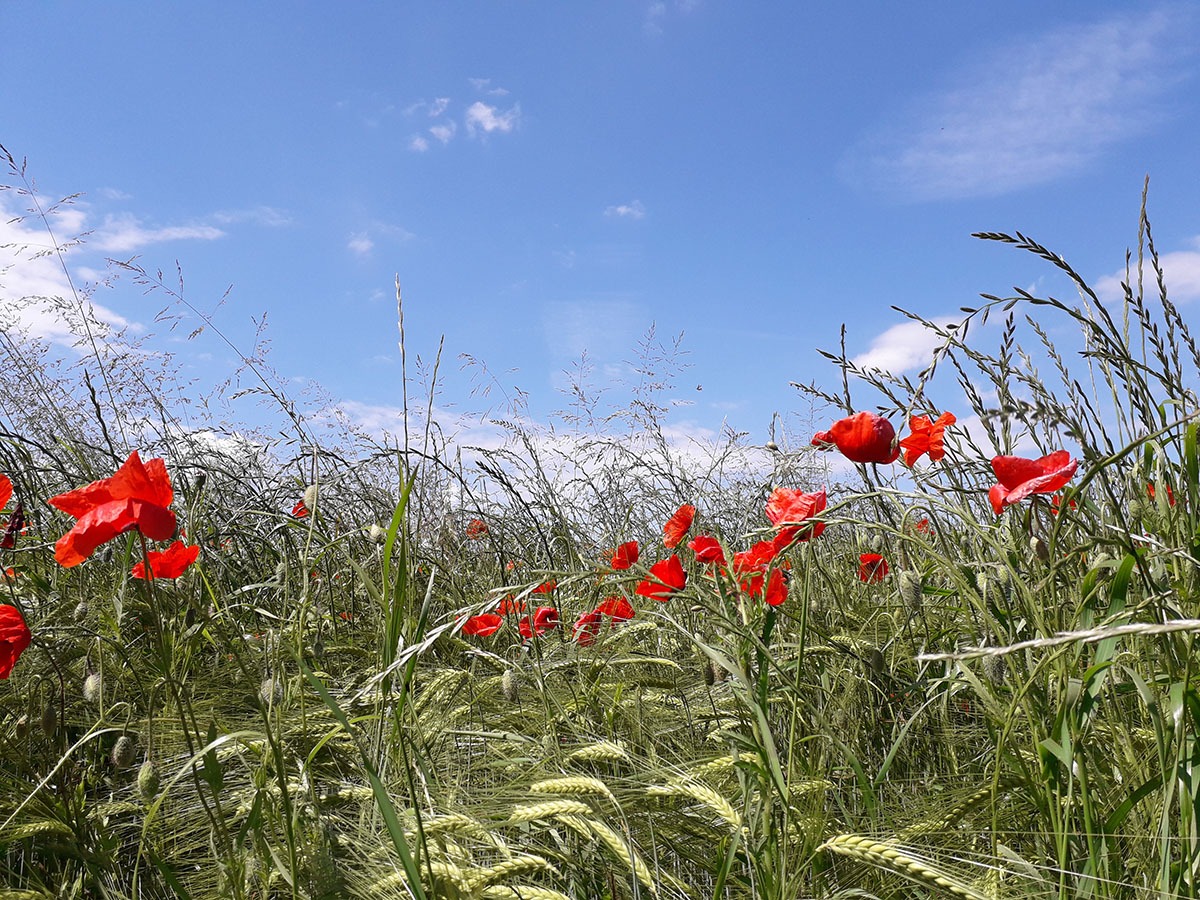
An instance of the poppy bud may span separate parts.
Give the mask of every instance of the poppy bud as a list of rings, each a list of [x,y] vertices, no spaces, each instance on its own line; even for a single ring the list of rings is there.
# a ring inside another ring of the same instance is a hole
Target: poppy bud
[[[316,511],[318,499],[318,486],[314,484],[306,487],[303,496],[303,501],[306,507],[311,511]]]
[[[82,691],[84,700],[89,703],[94,704],[98,704],[101,702],[103,689],[103,680],[100,673],[92,673],[87,676],[84,682]]]
[[[73,615],[76,622],[83,622],[87,617],[89,610],[88,605],[85,601],[81,601],[75,608]]]
[[[1039,537],[1033,536],[1029,540],[1030,547],[1034,552],[1038,559],[1045,563],[1049,558],[1049,550],[1045,541]]]
[[[269,707],[277,705],[283,701],[284,695],[283,687],[278,681],[273,678],[267,678],[262,681],[259,688],[258,697],[261,704],[265,707]]]
[[[716,684],[723,683],[726,679],[728,675],[727,671],[721,666],[713,660],[709,660],[708,665],[708,672],[712,679],[712,683]],[[706,674],[706,681],[708,676]]]
[[[993,685],[1000,686],[1004,681],[1007,674],[1007,663],[1005,658],[1000,655],[987,655],[982,658],[981,668],[984,675]]]
[[[501,678],[501,692],[503,697],[509,702],[516,702],[519,696],[519,678],[514,671],[510,669],[506,669]]]
[[[28,736],[30,725],[29,715],[23,713],[17,720],[15,724],[15,733],[18,740],[23,740]]]
[[[56,733],[58,725],[58,715],[57,708],[53,702],[48,702],[43,709],[41,714],[40,723],[41,728],[44,734],[51,737]]]
[[[139,794],[145,802],[149,802],[157,795],[161,781],[157,766],[150,760],[146,760],[139,769],[137,780],[137,786]]]
[[[776,443],[772,440],[765,443],[765,449],[773,453],[779,453],[780,449]]]
[[[387,531],[378,524],[371,524],[369,531],[369,538],[371,542],[381,545],[386,543]]]
[[[868,663],[870,671],[877,675],[884,675],[887,671],[887,665],[886,660],[882,652],[876,647],[872,647],[869,652],[868,657]]]
[[[900,572],[899,581],[899,589],[902,600],[911,612],[916,613],[921,609],[923,601],[923,586],[921,577],[918,573],[908,570]]]
[[[136,758],[136,745],[134,739],[126,735],[122,735],[113,746],[110,758],[113,767],[117,769],[125,769],[132,766]]]

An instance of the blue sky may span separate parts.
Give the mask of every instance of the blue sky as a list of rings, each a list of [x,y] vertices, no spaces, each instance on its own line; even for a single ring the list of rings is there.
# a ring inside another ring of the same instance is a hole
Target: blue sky
[[[508,392],[524,391],[536,421],[565,406],[568,374],[587,350],[594,388],[610,385],[619,403],[638,344],[651,326],[668,345],[680,333],[689,368],[677,379],[669,421],[679,435],[718,433],[725,423],[761,443],[775,411],[804,427],[810,406],[788,382],[838,383],[839,375],[814,349],[835,348],[844,322],[849,353],[861,361],[916,372],[929,345],[890,305],[939,319],[1014,285],[1072,297],[1045,262],[969,237],[973,231],[1023,231],[1064,255],[1085,276],[1111,289],[1135,237],[1143,176],[1151,175],[1150,212],[1174,299],[1185,306],[1200,297],[1200,39],[1200,13],[1188,3],[736,3],[713,0],[363,4],[93,4],[8,1],[0,10],[0,143],[28,162],[44,198],[83,194],[56,223],[63,233],[88,232],[67,260],[83,281],[103,278],[105,257],[136,258],[150,270],[182,267],[191,303],[216,312],[216,322],[247,352],[265,313],[273,365],[298,391],[310,379],[322,384],[350,416],[371,427],[395,426],[400,384],[393,278],[402,281],[409,354],[429,361],[446,337],[437,407],[447,415],[498,408],[500,393],[475,398],[460,353],[482,360]],[[121,278],[93,294],[100,314],[151,332],[163,302]],[[208,335],[187,343],[187,322],[161,338],[190,376],[219,381],[233,369],[227,351]],[[8,299],[57,289],[54,266],[25,256],[0,277]],[[0,243],[40,240],[28,222],[4,227]],[[53,338],[62,328],[28,311],[25,322]],[[0,195],[6,218],[19,210],[12,192]],[[975,335],[986,350],[998,339],[986,328]]]

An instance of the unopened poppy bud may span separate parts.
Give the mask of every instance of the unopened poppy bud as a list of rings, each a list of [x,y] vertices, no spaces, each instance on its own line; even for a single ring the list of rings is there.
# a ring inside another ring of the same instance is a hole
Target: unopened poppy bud
[[[386,542],[387,534],[387,530],[377,524],[371,524],[369,531],[369,540],[374,543],[381,545]]]
[[[509,702],[516,702],[519,696],[520,679],[516,673],[510,669],[506,669],[501,678],[501,692],[503,697]]]
[[[84,700],[89,703],[94,704],[98,704],[101,700],[103,689],[103,680],[100,673],[92,673],[87,676],[84,682],[82,691]]]
[[[780,452],[780,449],[776,443],[772,440],[773,441],[768,441],[765,445],[765,449],[772,453],[776,453]]]
[[[283,687],[278,681],[273,678],[267,678],[262,681],[259,691],[258,696],[261,703],[264,707],[270,707],[278,704],[282,702],[284,696]]]
[[[884,675],[887,671],[887,665],[886,660],[882,652],[876,647],[872,647],[868,655],[868,664],[871,671],[877,675]]]
[[[138,791],[143,800],[149,802],[157,795],[161,781],[157,766],[150,760],[146,760],[139,769],[137,780]]]
[[[1000,686],[1004,681],[1007,674],[1007,663],[1005,658],[1000,655],[987,655],[982,658],[981,668],[984,675],[993,685]]]
[[[73,615],[76,622],[81,622],[86,619],[89,611],[88,605],[85,601],[81,601],[75,608]]]
[[[901,598],[909,610],[914,613],[920,610],[923,602],[923,585],[921,576],[913,571],[905,570],[900,573],[898,581]]]
[[[26,738],[29,732],[30,726],[29,716],[24,714],[17,719],[15,726],[15,732],[18,740],[22,740]]]
[[[40,723],[41,728],[44,734],[48,736],[52,736],[56,733],[58,725],[58,715],[57,708],[53,702],[48,702],[43,709],[41,714]]]
[[[714,660],[709,660],[707,667],[708,669],[708,676],[705,678],[711,676],[713,684],[719,684],[724,682],[728,675],[727,671]]]
[[[303,501],[306,507],[311,511],[316,511],[318,499],[318,485],[314,484],[306,487],[303,496]]]
[[[1032,536],[1029,541],[1030,547],[1041,562],[1046,562],[1049,557],[1049,550],[1045,541],[1037,536]]]
[[[110,759],[114,768],[125,769],[132,766],[136,758],[136,745],[133,739],[127,735],[122,735],[113,746]]]

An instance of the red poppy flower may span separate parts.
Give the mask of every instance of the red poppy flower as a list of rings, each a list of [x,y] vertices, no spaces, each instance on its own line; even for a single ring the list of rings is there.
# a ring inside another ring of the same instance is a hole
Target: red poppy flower
[[[10,605],[2,605],[0,609],[0,679],[8,679],[17,660],[31,642],[31,633],[18,609]]]
[[[559,626],[559,618],[557,610],[553,607],[544,606],[537,608],[531,617],[527,616],[521,619],[518,629],[525,639],[529,639],[536,635],[540,635]]]
[[[826,448],[831,443],[845,456],[852,461],[860,463],[890,463],[896,460],[900,451],[895,442],[895,429],[887,419],[870,412],[861,412],[837,421],[828,431],[818,432],[813,439],[813,444]]]
[[[779,551],[774,541],[759,541],[751,549],[735,553],[733,559],[733,569],[735,576],[740,576],[754,572],[763,572]]]
[[[858,575],[859,579],[865,582],[878,582],[888,575],[890,570],[887,561],[882,555],[875,553],[865,553],[860,555]]]
[[[673,594],[683,589],[686,584],[686,575],[678,556],[674,554],[667,559],[656,563],[650,568],[651,579],[643,580],[637,587],[634,593],[662,602],[667,602]]]
[[[776,568],[771,573],[767,581],[764,599],[769,606],[779,606],[787,599],[788,585],[787,577],[782,569]]]
[[[909,418],[910,435],[899,442],[899,447],[904,450],[904,465],[911,467],[923,454],[928,454],[931,461],[940,461],[944,456],[944,446],[943,441],[945,428],[956,423],[956,418],[953,413],[945,412],[934,422],[927,416],[916,416]]]
[[[610,616],[614,622],[628,620],[634,617],[635,611],[625,596],[610,596],[604,600],[596,607],[595,612]]]
[[[1061,511],[1063,496],[1061,493],[1056,493],[1051,499],[1051,514],[1057,516]],[[1074,510],[1078,507],[1075,499],[1070,499],[1068,506],[1069,509]]]
[[[522,601],[516,601],[511,593],[504,597],[499,604],[495,612],[501,615],[518,614],[525,612],[526,604]]]
[[[493,634],[500,629],[503,623],[503,619],[500,615],[485,613],[468,618],[463,625],[462,630],[463,635],[485,637]]]
[[[309,511],[303,499],[297,501],[292,510],[291,513],[294,517],[301,518],[309,515]]]
[[[822,512],[827,506],[826,494],[824,490],[813,493],[805,493],[796,489],[776,488],[766,504],[766,517],[775,526],[797,526]],[[806,541],[821,535],[826,525],[822,522],[811,522],[803,527],[786,527],[780,534],[784,546],[794,540]]]
[[[674,549],[683,539],[691,528],[696,511],[694,506],[684,503],[664,525],[664,546],[669,549]]]
[[[150,579],[177,579],[197,560],[200,550],[200,546],[185,546],[181,540],[175,540],[166,551],[149,551]],[[132,577],[140,579],[146,579],[145,562],[139,562],[132,568]]]
[[[921,535],[929,536],[933,535],[934,531],[929,518],[925,517],[916,522],[914,526],[914,530]]]
[[[553,592],[557,588],[557,583],[555,579],[551,579],[542,583],[532,590],[531,594],[540,594],[547,595]]]
[[[611,560],[611,567],[616,570],[626,570],[636,563],[639,557],[639,549],[638,542],[635,540],[626,542],[619,546],[613,554]]]
[[[686,545],[695,552],[696,560],[702,563],[715,563],[723,566],[727,563],[721,544],[713,537],[706,535],[699,535]]]
[[[143,464],[136,449],[113,476],[52,498],[47,502],[77,519],[73,528],[57,542],[55,558],[63,567],[72,567],[86,560],[101,544],[135,528],[150,540],[168,540],[175,531],[175,515],[169,508],[173,498],[173,491],[163,459],[153,459]]]
[[[478,518],[474,518],[468,522],[465,532],[467,538],[471,540],[480,540],[486,537],[489,533],[489,526],[482,520]]]
[[[0,474],[0,510],[4,509],[11,498],[13,491],[12,483],[8,476]]]
[[[596,611],[583,613],[575,622],[573,639],[581,646],[591,646],[597,637],[603,621],[602,615]]]
[[[999,483],[989,489],[989,499],[997,516],[1008,506],[1014,504],[1036,493],[1052,494],[1066,485],[1074,475],[1079,461],[1072,461],[1067,450],[1060,450],[1035,460],[1011,456],[997,456],[991,462]]]
[[[1174,507],[1176,502],[1171,486],[1167,484],[1166,490],[1169,506]],[[1154,483],[1147,483],[1147,491],[1149,499],[1153,501],[1156,497],[1156,491]]]

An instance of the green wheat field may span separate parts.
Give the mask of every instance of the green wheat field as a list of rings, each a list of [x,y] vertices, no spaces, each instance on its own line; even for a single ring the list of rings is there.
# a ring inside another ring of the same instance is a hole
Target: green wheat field
[[[50,300],[78,337],[77,356],[63,362],[49,345],[5,329],[0,378],[0,900],[43,898],[514,898],[1167,898],[1200,896],[1200,685],[1193,639],[1200,628],[1200,427],[1196,390],[1200,351],[1163,281],[1144,204],[1122,302],[1103,304],[1066,261],[1024,235],[978,234],[1000,253],[1033,253],[1075,289],[1071,297],[985,297],[950,327],[905,313],[935,333],[939,344],[915,380],[857,368],[844,352],[829,352],[831,388],[797,384],[797,407],[814,409],[812,428],[753,448],[736,433],[704,453],[678,454],[664,432],[672,357],[648,351],[645,379],[627,408],[601,411],[583,396],[554,441],[522,424],[519,407],[495,420],[504,440],[491,449],[459,447],[431,421],[437,370],[405,374],[405,431],[382,443],[289,397],[266,361],[252,352],[215,392],[198,396],[169,377],[172,365],[96,322],[84,294]],[[180,285],[127,263],[120,272],[180,312],[193,312]],[[273,424],[256,429],[228,424],[231,399],[250,394]],[[9,177],[36,219],[49,213],[11,156]]]

